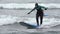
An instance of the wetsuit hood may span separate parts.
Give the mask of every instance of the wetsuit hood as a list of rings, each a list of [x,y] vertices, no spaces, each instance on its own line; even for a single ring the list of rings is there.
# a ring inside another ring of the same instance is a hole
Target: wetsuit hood
[[[35,6],[38,6],[38,3],[35,3]]]

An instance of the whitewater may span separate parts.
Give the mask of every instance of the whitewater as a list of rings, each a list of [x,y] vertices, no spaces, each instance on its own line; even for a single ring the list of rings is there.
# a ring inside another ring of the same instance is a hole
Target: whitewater
[[[7,3],[3,4],[0,4],[0,7],[12,9],[11,8],[13,9],[14,8],[22,8],[29,9],[27,8],[32,9],[34,7],[35,3]],[[39,3],[39,5],[44,6],[50,8],[60,8],[60,4],[58,3]]]

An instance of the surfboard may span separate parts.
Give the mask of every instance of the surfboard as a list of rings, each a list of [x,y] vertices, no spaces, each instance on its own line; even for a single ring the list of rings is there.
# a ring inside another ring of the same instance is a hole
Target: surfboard
[[[50,28],[50,25],[43,25],[37,26],[36,24],[32,24],[35,22],[32,23],[22,22],[19,23],[24,26],[25,26],[29,29],[46,29]]]
[[[29,29],[36,29],[38,27],[36,23],[30,23],[24,22],[20,22],[21,25],[25,26]]]

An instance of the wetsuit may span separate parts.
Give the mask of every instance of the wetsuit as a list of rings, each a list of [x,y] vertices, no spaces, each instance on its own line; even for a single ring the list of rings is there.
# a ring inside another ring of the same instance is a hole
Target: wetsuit
[[[36,17],[37,26],[39,26],[39,16],[40,18],[40,25],[41,25],[43,21],[43,17],[44,13],[43,14],[43,9],[46,10],[48,9],[43,6],[39,6],[38,3],[36,3],[34,9],[31,10],[28,14],[29,14],[34,10],[36,9],[37,10]]]

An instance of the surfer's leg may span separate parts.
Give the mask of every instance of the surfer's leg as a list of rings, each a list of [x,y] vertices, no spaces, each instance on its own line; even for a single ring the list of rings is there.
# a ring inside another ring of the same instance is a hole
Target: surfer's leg
[[[40,15],[36,14],[36,18],[37,26],[39,26],[39,19],[38,21],[39,16]]]
[[[40,26],[42,23],[42,17],[40,17]]]
[[[43,13],[40,17],[40,25],[42,25],[43,19]]]

